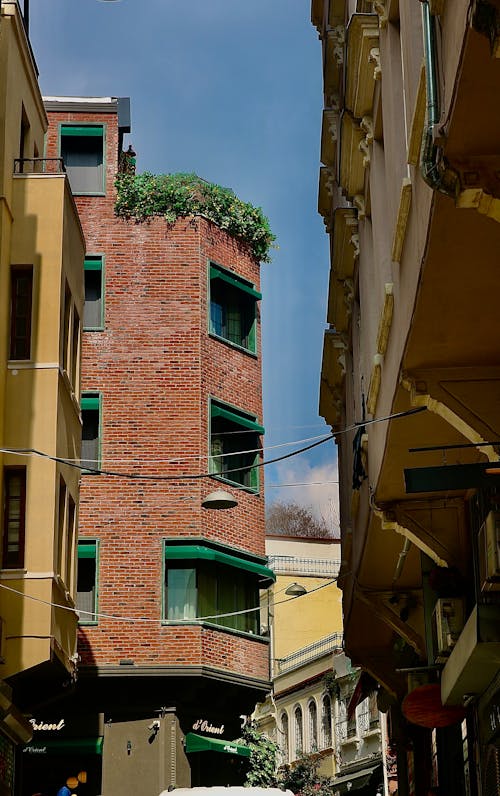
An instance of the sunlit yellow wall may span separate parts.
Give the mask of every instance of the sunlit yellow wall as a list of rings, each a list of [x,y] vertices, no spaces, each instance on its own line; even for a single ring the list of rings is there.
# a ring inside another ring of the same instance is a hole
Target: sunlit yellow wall
[[[0,31],[0,225],[0,439],[2,448],[33,449],[53,456],[74,459],[80,456],[81,430],[79,407],[79,375],[67,374],[62,367],[62,347],[65,283],[71,291],[71,312],[83,317],[83,276],[84,238],[65,174],[39,173],[42,167],[26,161],[23,174],[14,175],[14,160],[19,153],[22,112],[30,125],[25,137],[24,157],[43,156],[43,144],[46,121],[33,63],[15,3],[3,1]],[[75,612],[50,607],[46,602],[73,608],[75,542],[66,538],[59,539],[59,485],[62,477],[74,502],[78,507],[79,470],[36,455],[25,457],[9,453],[0,458],[2,466],[23,465],[27,467],[25,551],[24,570],[0,570],[0,584],[16,591],[0,590],[0,614],[3,620],[5,638],[2,651],[5,663],[0,665],[0,678],[6,678],[20,671],[58,659],[68,671],[75,665],[71,660],[76,648],[76,616]],[[10,265],[31,265],[33,269],[33,296],[31,361],[8,362],[10,310]],[[67,565],[72,553],[73,565]]]
[[[342,617],[341,594],[333,577],[319,577],[306,574],[307,567],[301,571],[299,563],[292,574],[281,574],[278,569],[276,581],[270,595],[272,620],[273,659],[283,658],[293,652],[333,633],[342,633]],[[340,547],[338,543],[300,539],[267,538],[266,543],[267,554],[289,557],[298,561],[316,559],[334,562],[340,557]],[[292,583],[298,583],[306,589],[307,595],[290,599],[284,592]]]

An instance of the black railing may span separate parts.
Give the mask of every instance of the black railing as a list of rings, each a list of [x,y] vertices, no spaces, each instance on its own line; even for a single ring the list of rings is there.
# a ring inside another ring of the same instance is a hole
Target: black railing
[[[64,174],[66,171],[64,164],[63,159],[59,157],[55,158],[46,158],[34,157],[32,158],[16,158],[14,161],[14,174]]]

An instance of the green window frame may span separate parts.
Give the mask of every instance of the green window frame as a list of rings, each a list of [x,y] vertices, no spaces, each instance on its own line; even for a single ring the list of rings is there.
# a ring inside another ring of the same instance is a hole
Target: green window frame
[[[94,471],[100,469],[101,463],[101,444],[102,422],[102,398],[100,393],[96,392],[84,392],[80,401],[82,421],[82,439],[81,462],[83,474],[98,474]]]
[[[83,327],[85,331],[102,331],[104,328],[104,259],[103,255],[86,255],[84,262],[84,281],[85,293],[84,316],[84,323]]]
[[[105,195],[106,160],[105,155],[105,124],[61,124],[60,129],[60,154],[63,159],[73,194],[78,195]]]
[[[256,304],[262,297],[251,282],[215,263],[209,262],[209,331],[211,335],[253,355],[257,355],[257,311]]]
[[[97,539],[79,539],[77,547],[77,576],[76,599],[76,610],[84,612],[79,618],[79,625],[97,625],[98,601],[99,543]]]
[[[209,470],[212,475],[222,481],[235,484],[242,488],[255,492],[259,491],[259,484],[260,436],[265,433],[264,427],[258,424],[256,416],[212,398],[210,402],[210,435]]]
[[[209,544],[174,543],[170,540],[164,540],[164,557],[163,602],[162,621],[167,622],[199,622],[246,634],[259,635],[260,610],[248,610],[259,607],[259,589],[268,587],[275,579],[275,575],[265,564],[253,559],[243,558],[239,552],[231,549],[227,552],[219,547]]]

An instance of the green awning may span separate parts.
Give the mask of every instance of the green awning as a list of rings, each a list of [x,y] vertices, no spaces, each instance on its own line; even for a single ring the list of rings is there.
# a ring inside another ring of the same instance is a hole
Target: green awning
[[[80,406],[83,411],[90,410],[99,410],[99,397],[82,397],[80,401]]]
[[[95,738],[68,738],[32,741],[24,747],[23,752],[26,754],[45,755],[43,754],[58,755],[68,755],[77,753],[102,755],[103,737]]]
[[[250,418],[214,403],[211,405],[211,418],[220,417],[253,431],[258,434],[265,434],[265,428]]]
[[[96,558],[96,542],[78,542],[78,558]]]
[[[103,137],[103,125],[85,125],[81,126],[77,125],[61,125],[61,135],[68,136],[96,136]]]
[[[198,559],[208,560],[229,566],[245,570],[246,571],[255,574],[268,583],[276,581],[276,576],[272,570],[262,564],[234,556],[212,548],[199,545],[167,545],[165,547],[165,555],[166,561],[175,560]]]
[[[257,301],[262,299],[262,294],[259,292],[247,282],[239,279],[228,272],[220,269],[213,265],[210,265],[210,279],[220,279],[226,283],[246,293]]]
[[[235,755],[248,758],[251,754],[251,748],[238,743],[220,739],[211,738],[200,736],[194,733],[188,733],[185,737],[185,750],[187,754],[197,752],[215,752]]]
[[[102,257],[86,257],[84,260],[84,270],[89,271],[102,271]]]

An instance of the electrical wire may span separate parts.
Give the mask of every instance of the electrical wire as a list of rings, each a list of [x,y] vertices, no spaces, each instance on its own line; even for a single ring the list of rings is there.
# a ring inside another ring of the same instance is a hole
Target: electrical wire
[[[374,419],[357,422],[345,428],[332,433],[308,445],[284,455],[252,464],[215,472],[188,474],[166,475],[148,475],[97,468],[88,467],[88,463],[80,463],[60,457],[50,455],[33,448],[25,448],[21,449],[7,448],[0,449],[4,453],[26,456],[34,455],[81,470],[86,470],[88,473],[128,479],[159,482],[170,481],[196,480],[220,476],[225,477],[229,474],[236,472],[242,473],[282,461],[313,449],[333,439],[342,434],[346,434],[360,427],[405,417],[425,411],[427,407],[423,406]]]
[[[79,616],[83,614],[94,619],[97,618],[108,619],[130,623],[157,623],[160,621],[162,625],[184,623],[209,621],[209,620],[232,617],[256,612],[261,610],[261,605],[251,608],[233,612],[223,613],[200,617],[195,617],[175,620],[163,619],[154,619],[146,617],[130,617],[119,615],[95,612],[70,607],[27,594],[4,584],[0,582],[0,588],[15,594],[26,599],[51,607],[78,614]],[[274,603],[274,606],[283,604],[315,592],[337,582],[337,578],[335,578],[301,595],[292,596],[285,600],[281,600]]]

